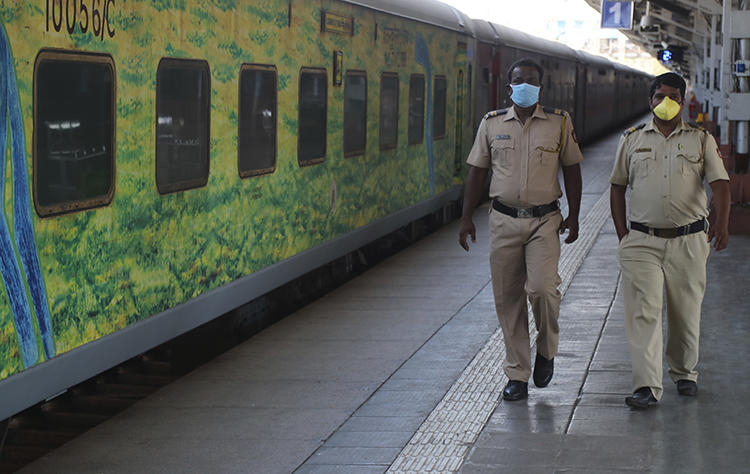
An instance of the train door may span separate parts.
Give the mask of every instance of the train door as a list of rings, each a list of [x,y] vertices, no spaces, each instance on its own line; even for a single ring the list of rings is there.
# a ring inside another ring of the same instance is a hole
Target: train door
[[[475,73],[475,104],[474,111],[475,113],[473,130],[475,133],[482,118],[490,109],[490,80],[492,64],[492,48],[491,44],[478,42],[477,45],[477,65]]]
[[[500,108],[500,104],[502,100],[502,92],[500,88],[502,84],[500,72],[500,53],[494,46],[492,49],[492,66],[490,80],[490,90],[492,91],[489,104],[488,103],[489,110],[496,110]]]
[[[464,75],[463,70],[459,70],[457,75],[456,94],[455,128],[455,144],[454,167],[454,176],[461,176],[463,158],[463,143],[464,91]]]
[[[501,73],[498,78],[500,95],[499,108],[508,108],[513,106],[506,89],[506,85],[508,84],[507,69],[512,65],[516,58],[514,50],[505,46],[501,46]]]
[[[585,122],[586,116],[585,112],[586,100],[586,83],[587,77],[585,64],[578,62],[575,67],[575,103],[573,115],[575,129],[582,140],[588,138],[587,131],[585,128]]]

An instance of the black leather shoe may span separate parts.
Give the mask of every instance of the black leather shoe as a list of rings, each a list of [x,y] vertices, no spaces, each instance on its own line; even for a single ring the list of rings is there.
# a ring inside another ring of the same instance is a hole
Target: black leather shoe
[[[677,388],[679,395],[688,396],[696,396],[698,388],[697,387],[697,383],[693,381],[689,380],[677,380]]]
[[[509,401],[515,401],[528,398],[528,383],[519,381],[511,380],[506,385],[503,391],[503,399]]]
[[[550,382],[553,376],[554,370],[554,358],[550,359],[546,359],[546,358],[537,353],[533,373],[533,381],[536,386],[542,388],[547,386]]]
[[[653,395],[649,387],[641,387],[632,394],[634,395],[626,397],[625,402],[630,407],[637,409],[645,409],[658,403]]]

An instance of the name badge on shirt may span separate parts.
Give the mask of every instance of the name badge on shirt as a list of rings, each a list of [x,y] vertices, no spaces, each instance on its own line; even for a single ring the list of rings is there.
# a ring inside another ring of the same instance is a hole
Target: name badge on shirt
[[[511,136],[509,135],[496,135],[495,139],[498,140],[507,140],[511,139]]]

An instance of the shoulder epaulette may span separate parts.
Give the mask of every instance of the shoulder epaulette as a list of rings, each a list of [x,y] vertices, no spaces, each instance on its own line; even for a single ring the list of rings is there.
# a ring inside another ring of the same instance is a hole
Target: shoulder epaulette
[[[485,113],[484,120],[494,117],[506,114],[508,111],[507,107],[506,109],[501,109],[489,112],[486,115]]]
[[[646,123],[642,123],[638,125],[630,128],[626,130],[623,134],[623,136],[627,136],[636,131],[641,129],[645,127]]]
[[[543,107],[543,111],[546,113],[550,113],[558,115],[564,115],[565,111],[561,109],[550,107]]]
[[[688,122],[688,124],[689,126],[702,132],[707,134],[708,132],[706,129],[696,124],[697,123]]]

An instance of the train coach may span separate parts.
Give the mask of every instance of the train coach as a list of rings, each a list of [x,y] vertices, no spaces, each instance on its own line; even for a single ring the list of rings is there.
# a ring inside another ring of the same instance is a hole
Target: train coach
[[[535,37],[508,27],[481,20],[472,20],[476,41],[476,53],[473,57],[473,67],[477,71],[473,121],[476,128],[485,111],[513,106],[505,89],[507,82],[507,69],[515,61],[524,57],[530,57],[540,63],[546,71],[543,80],[542,101],[544,105],[565,110],[570,113],[579,140],[585,143],[627,120],[633,119],[648,110],[648,94],[651,78],[648,74],[582,51],[576,51],[560,43]]]
[[[647,106],[641,82],[620,87],[618,76],[646,76],[486,21],[472,20],[458,10],[434,0],[202,0],[194,3],[181,0],[40,0],[0,5],[0,93],[2,165],[1,267],[4,289],[0,294],[0,420],[206,322],[461,198],[465,159],[483,113],[510,105],[503,90],[505,69],[520,56],[536,57],[546,69],[544,104],[569,110],[587,139],[643,110],[617,108],[615,102],[628,95]],[[595,107],[602,118],[588,118]]]

